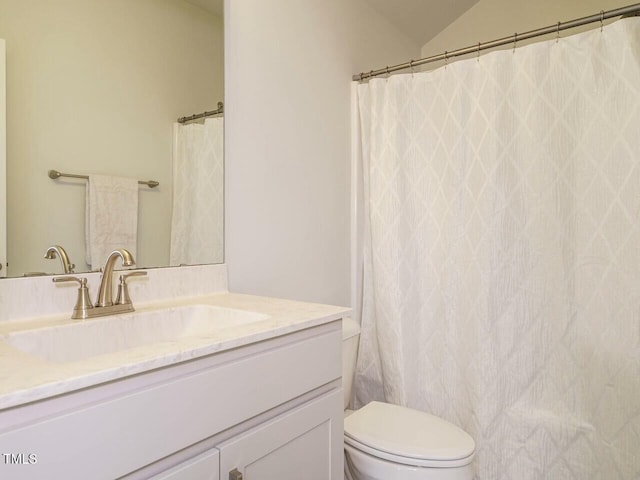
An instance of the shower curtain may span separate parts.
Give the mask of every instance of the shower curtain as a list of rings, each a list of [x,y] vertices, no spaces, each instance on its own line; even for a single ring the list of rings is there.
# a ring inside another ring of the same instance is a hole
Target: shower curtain
[[[640,479],[640,19],[633,18],[581,34],[457,62],[431,72],[399,75],[356,86],[361,159],[364,179],[364,262],[362,332],[356,376],[356,408],[376,398],[436,414],[467,430],[476,441],[475,478],[485,480]]]
[[[223,211],[223,118],[207,118],[203,124],[174,124],[173,185],[173,203],[171,228],[170,265],[214,263],[223,263]]]

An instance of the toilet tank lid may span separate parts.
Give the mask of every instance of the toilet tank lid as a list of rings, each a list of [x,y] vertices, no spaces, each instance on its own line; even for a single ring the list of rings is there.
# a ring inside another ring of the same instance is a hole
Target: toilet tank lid
[[[378,402],[371,402],[345,419],[344,424],[345,435],[368,447],[400,457],[410,459],[448,461],[467,458],[475,452],[475,442],[465,431],[439,417],[423,412],[400,406]]]
[[[356,321],[349,317],[344,317],[342,320],[343,340],[345,340],[355,336],[360,333],[360,326]]]

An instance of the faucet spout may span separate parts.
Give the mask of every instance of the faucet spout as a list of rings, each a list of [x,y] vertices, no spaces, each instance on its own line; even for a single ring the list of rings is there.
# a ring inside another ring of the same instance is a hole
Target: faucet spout
[[[110,253],[103,269],[103,273],[101,283],[99,287],[98,297],[94,307],[107,307],[113,305],[113,284],[112,280],[115,263],[119,257],[122,261],[124,267],[135,265],[133,257],[129,251],[125,249],[117,249]]]
[[[56,257],[60,258],[63,268],[64,274],[74,273],[75,265],[71,263],[67,254],[67,253],[63,247],[59,245],[53,245],[48,248],[45,254],[44,258],[49,259],[55,259]]]

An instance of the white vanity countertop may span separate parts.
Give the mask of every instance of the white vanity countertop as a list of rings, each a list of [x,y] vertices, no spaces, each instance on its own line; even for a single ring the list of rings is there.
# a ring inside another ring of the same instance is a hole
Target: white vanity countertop
[[[12,407],[189,360],[331,322],[350,314],[349,308],[262,297],[228,293],[219,293],[211,295],[178,299],[144,305],[136,305],[136,312],[150,312],[154,310],[193,305],[206,305],[246,311],[267,315],[266,319],[220,329],[213,335],[190,336],[174,340],[149,344],[74,361],[56,362],[43,359],[26,353],[8,344],[6,340],[8,334],[43,328],[60,328],[80,321],[69,319],[70,314],[0,322],[0,409]],[[111,317],[101,317],[81,322],[105,321]]]

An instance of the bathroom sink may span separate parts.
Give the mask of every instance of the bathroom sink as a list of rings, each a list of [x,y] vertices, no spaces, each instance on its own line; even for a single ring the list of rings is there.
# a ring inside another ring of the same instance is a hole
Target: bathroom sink
[[[45,360],[55,362],[70,362],[147,345],[184,339],[191,337],[214,336],[222,330],[263,320],[269,316],[260,313],[200,304],[124,314],[97,318],[76,323],[11,333],[6,335],[4,339],[7,343],[24,352]]]

